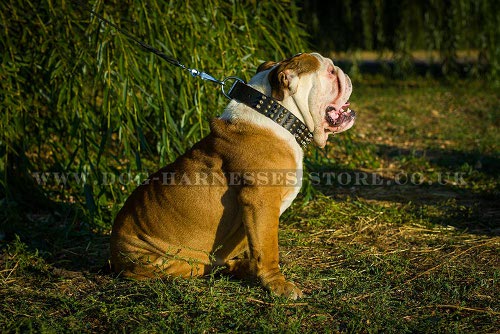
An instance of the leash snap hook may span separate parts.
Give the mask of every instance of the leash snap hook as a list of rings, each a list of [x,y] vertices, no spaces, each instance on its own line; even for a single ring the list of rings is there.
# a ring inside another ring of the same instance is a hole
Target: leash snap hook
[[[219,80],[218,80],[212,76],[204,72],[194,69],[186,68],[186,70],[190,73],[192,77],[199,77],[203,80],[214,82],[218,84],[224,84]]]

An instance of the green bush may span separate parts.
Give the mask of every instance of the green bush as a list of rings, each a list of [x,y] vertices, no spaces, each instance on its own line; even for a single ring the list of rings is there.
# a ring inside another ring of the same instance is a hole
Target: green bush
[[[77,2],[58,0],[21,1],[7,0],[0,4],[1,25],[0,40],[1,59],[0,168],[2,175],[0,188],[8,200],[32,200],[33,192],[24,186],[29,181],[53,200],[75,202],[94,217],[100,217],[104,209],[112,212],[121,204],[140,178],[172,160],[209,132],[208,121],[222,112],[227,101],[215,84],[202,81],[146,52],[113,28],[102,23]],[[229,1],[201,0],[181,1],[129,0],[123,1],[97,1],[91,8],[147,43],[180,60],[188,66],[205,71],[219,79],[235,75],[248,80],[262,61],[282,59],[298,52],[306,51],[305,34],[297,19],[298,9],[289,1]]]

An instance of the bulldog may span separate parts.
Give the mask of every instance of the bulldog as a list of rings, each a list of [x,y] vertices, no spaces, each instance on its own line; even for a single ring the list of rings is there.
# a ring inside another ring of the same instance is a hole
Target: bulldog
[[[248,85],[261,96],[255,106],[233,99],[226,107],[221,117],[213,120],[210,125],[211,132],[175,161],[152,175],[130,195],[115,219],[110,240],[111,262],[114,270],[124,276],[139,279],[172,276],[190,277],[204,275],[221,266],[235,277],[256,277],[265,288],[276,295],[296,299],[303,294],[294,283],[286,280],[279,267],[278,231],[279,217],[290,205],[300,190],[302,175],[303,147],[309,140],[319,147],[325,147],[329,135],[348,130],[355,122],[355,113],[347,108],[352,89],[351,79],[329,59],[315,53],[297,55],[277,63],[267,62],[261,65]]]

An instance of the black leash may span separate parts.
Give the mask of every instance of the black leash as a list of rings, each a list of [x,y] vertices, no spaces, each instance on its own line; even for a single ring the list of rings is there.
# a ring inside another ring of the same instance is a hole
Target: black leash
[[[119,32],[142,47],[146,51],[151,52],[171,64],[189,72],[194,77],[199,77],[204,80],[220,84],[222,93],[230,100],[234,99],[250,107],[274,121],[289,131],[295,138],[299,145],[304,148],[312,141],[313,136],[304,123],[284,107],[275,99],[260,92],[245,83],[242,79],[232,76],[225,78],[221,81],[206,73],[195,69],[189,68],[176,59],[168,56],[163,52],[140,40],[126,30],[113,23],[94,11],[85,4],[79,1],[74,1],[80,6],[106,24],[111,26]],[[226,94],[225,85],[230,81],[234,81]]]
[[[79,1],[75,2],[84,8],[83,9],[95,16],[101,21],[108,25],[112,26],[114,28],[119,32],[145,49],[145,50],[153,53],[169,63],[175,66],[177,66],[184,70],[186,70],[194,77],[199,77],[203,80],[214,82],[222,85],[224,81],[219,81],[212,76],[204,72],[194,69],[189,68],[176,59],[168,56],[166,54],[150,45],[140,40],[126,30],[118,26],[112,22],[108,20],[101,15],[97,13],[85,4]]]

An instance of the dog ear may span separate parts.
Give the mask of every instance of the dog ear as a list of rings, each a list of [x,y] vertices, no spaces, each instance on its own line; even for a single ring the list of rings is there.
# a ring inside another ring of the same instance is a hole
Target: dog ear
[[[256,73],[270,69],[272,67],[277,64],[276,62],[272,61],[267,61],[263,63],[262,63],[257,69]]]
[[[320,66],[320,62],[315,56],[308,54],[300,54],[281,62],[269,73],[269,80],[272,90],[272,96],[279,101],[283,100],[285,96],[285,90],[288,90],[288,94],[291,95],[295,94],[297,90],[300,76],[304,74],[313,72],[318,70]]]
[[[298,75],[293,70],[289,69],[284,69],[277,74],[277,80],[279,84],[273,86],[273,97],[280,101],[284,100],[284,90],[288,88],[289,95],[294,95],[296,91],[298,86]]]

